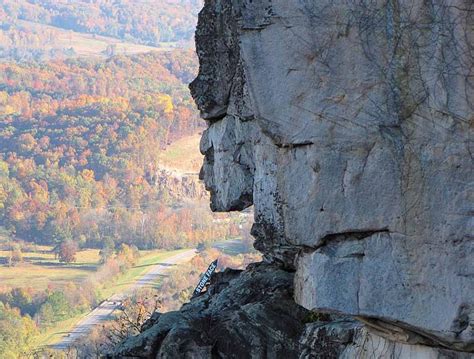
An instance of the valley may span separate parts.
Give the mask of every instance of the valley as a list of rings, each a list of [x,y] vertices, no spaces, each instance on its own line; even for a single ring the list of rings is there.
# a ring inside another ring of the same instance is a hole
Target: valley
[[[83,57],[106,58],[116,55],[133,55],[143,53],[158,51],[169,51],[176,48],[178,44],[171,42],[165,43],[161,43],[156,46],[149,46],[125,41],[115,38],[101,35],[82,33],[53,26],[24,20],[17,20],[16,25],[20,28],[24,28],[37,33],[46,33],[51,34],[47,40],[41,43],[41,49],[47,54],[52,54],[51,58],[57,57],[57,52],[62,53],[61,57],[68,58],[79,58]]]
[[[203,157],[199,152],[200,135],[205,128],[187,88],[189,82],[197,75],[198,66],[193,47],[193,33],[200,0],[164,1],[161,7],[150,7],[150,3],[124,1],[111,7],[108,1],[87,2],[23,1],[6,1],[0,4],[0,339],[0,357],[10,358],[37,355],[60,357],[72,349],[77,357],[91,357],[98,346],[112,346],[137,332],[137,328],[156,310],[177,309],[188,300],[201,273],[213,259],[219,258],[221,270],[226,267],[240,268],[260,258],[253,250],[250,235],[251,213],[215,214],[210,212],[208,195],[198,177]],[[144,21],[129,23],[123,16],[132,13]],[[124,320],[124,316],[137,319],[133,326]],[[116,334],[107,336],[103,328]],[[159,298],[159,304],[148,298]]]

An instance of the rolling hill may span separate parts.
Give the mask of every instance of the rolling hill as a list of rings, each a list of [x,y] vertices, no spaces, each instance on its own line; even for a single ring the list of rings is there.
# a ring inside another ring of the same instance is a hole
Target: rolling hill
[[[193,35],[198,12],[202,5],[202,0],[181,0],[131,1],[125,0],[112,2],[104,0],[85,1],[41,0],[3,0],[0,4],[0,59],[21,61],[42,60],[87,56],[111,56],[117,54],[130,54],[174,48],[188,48],[193,46]]]

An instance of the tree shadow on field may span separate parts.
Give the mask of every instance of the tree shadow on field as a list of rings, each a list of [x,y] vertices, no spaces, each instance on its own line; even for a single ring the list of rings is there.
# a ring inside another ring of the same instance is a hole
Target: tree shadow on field
[[[32,256],[24,255],[24,257],[23,257],[25,261],[32,262],[39,262],[43,261],[48,260],[48,258],[40,257],[36,257]]]
[[[36,263],[36,265],[44,267],[48,267],[55,268],[53,267],[64,269],[78,269],[88,271],[96,271],[98,266],[94,265],[88,265],[71,263],[67,264],[66,263],[52,262],[42,262],[40,263]]]
[[[148,267],[152,266],[159,265],[166,267],[172,267],[176,265],[177,264],[162,263],[159,262],[155,263],[147,264],[135,266],[135,268],[139,268]]]

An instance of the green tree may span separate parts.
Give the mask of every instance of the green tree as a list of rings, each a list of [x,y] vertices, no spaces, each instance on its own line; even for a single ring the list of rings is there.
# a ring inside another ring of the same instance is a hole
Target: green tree
[[[9,167],[7,162],[0,160],[0,178],[5,177],[3,178],[7,178],[9,175]]]
[[[104,240],[102,249],[100,250],[99,254],[101,258],[100,263],[103,264],[107,261],[107,259],[113,256],[115,252],[115,244],[113,240],[110,236],[107,236]]]
[[[65,295],[62,291],[54,291],[49,294],[46,300],[43,304],[40,309],[40,319],[46,323],[50,323],[62,320],[67,319],[71,313],[71,306],[67,299]]]
[[[55,320],[55,313],[51,303],[47,302],[45,302],[40,308],[38,316],[39,320],[42,325],[48,325],[54,322]]]
[[[11,307],[0,302],[0,358],[5,359],[14,359],[25,356],[31,352],[32,348],[32,341],[35,336],[39,334],[36,326],[29,316],[21,316],[19,310]]]

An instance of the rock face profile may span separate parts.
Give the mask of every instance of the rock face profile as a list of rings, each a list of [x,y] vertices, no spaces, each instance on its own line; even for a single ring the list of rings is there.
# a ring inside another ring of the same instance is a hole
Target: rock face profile
[[[216,313],[208,315],[210,326],[197,337],[188,309],[205,305],[207,311],[223,294],[212,297],[212,290],[183,308],[177,325],[167,313],[151,329],[161,340],[152,354],[168,358],[179,352],[184,357],[267,358],[472,358],[474,351],[474,219],[473,167],[474,93],[474,4],[465,0],[404,1],[400,0],[353,1],[327,0],[206,0],[195,36],[201,71],[190,87],[201,114],[209,125],[202,138],[201,149],[206,158],[200,175],[211,194],[211,208],[215,211],[232,211],[254,206],[256,220],[251,232],[256,239],[255,247],[262,252],[266,263],[242,273],[227,284],[226,293],[241,290],[240,285],[257,272],[264,277],[292,278],[281,308],[280,321],[289,323],[281,329],[270,316],[280,311],[257,296],[248,309],[245,300],[226,294],[233,305],[238,302],[241,308],[221,307],[230,319],[226,322]],[[227,332],[236,351],[240,346],[257,349],[234,354],[217,340],[215,347],[207,336]],[[298,309],[287,307],[292,285]],[[255,331],[254,342],[238,331]],[[303,319],[310,313],[320,319],[309,323]],[[284,341],[287,351],[277,351]]]

